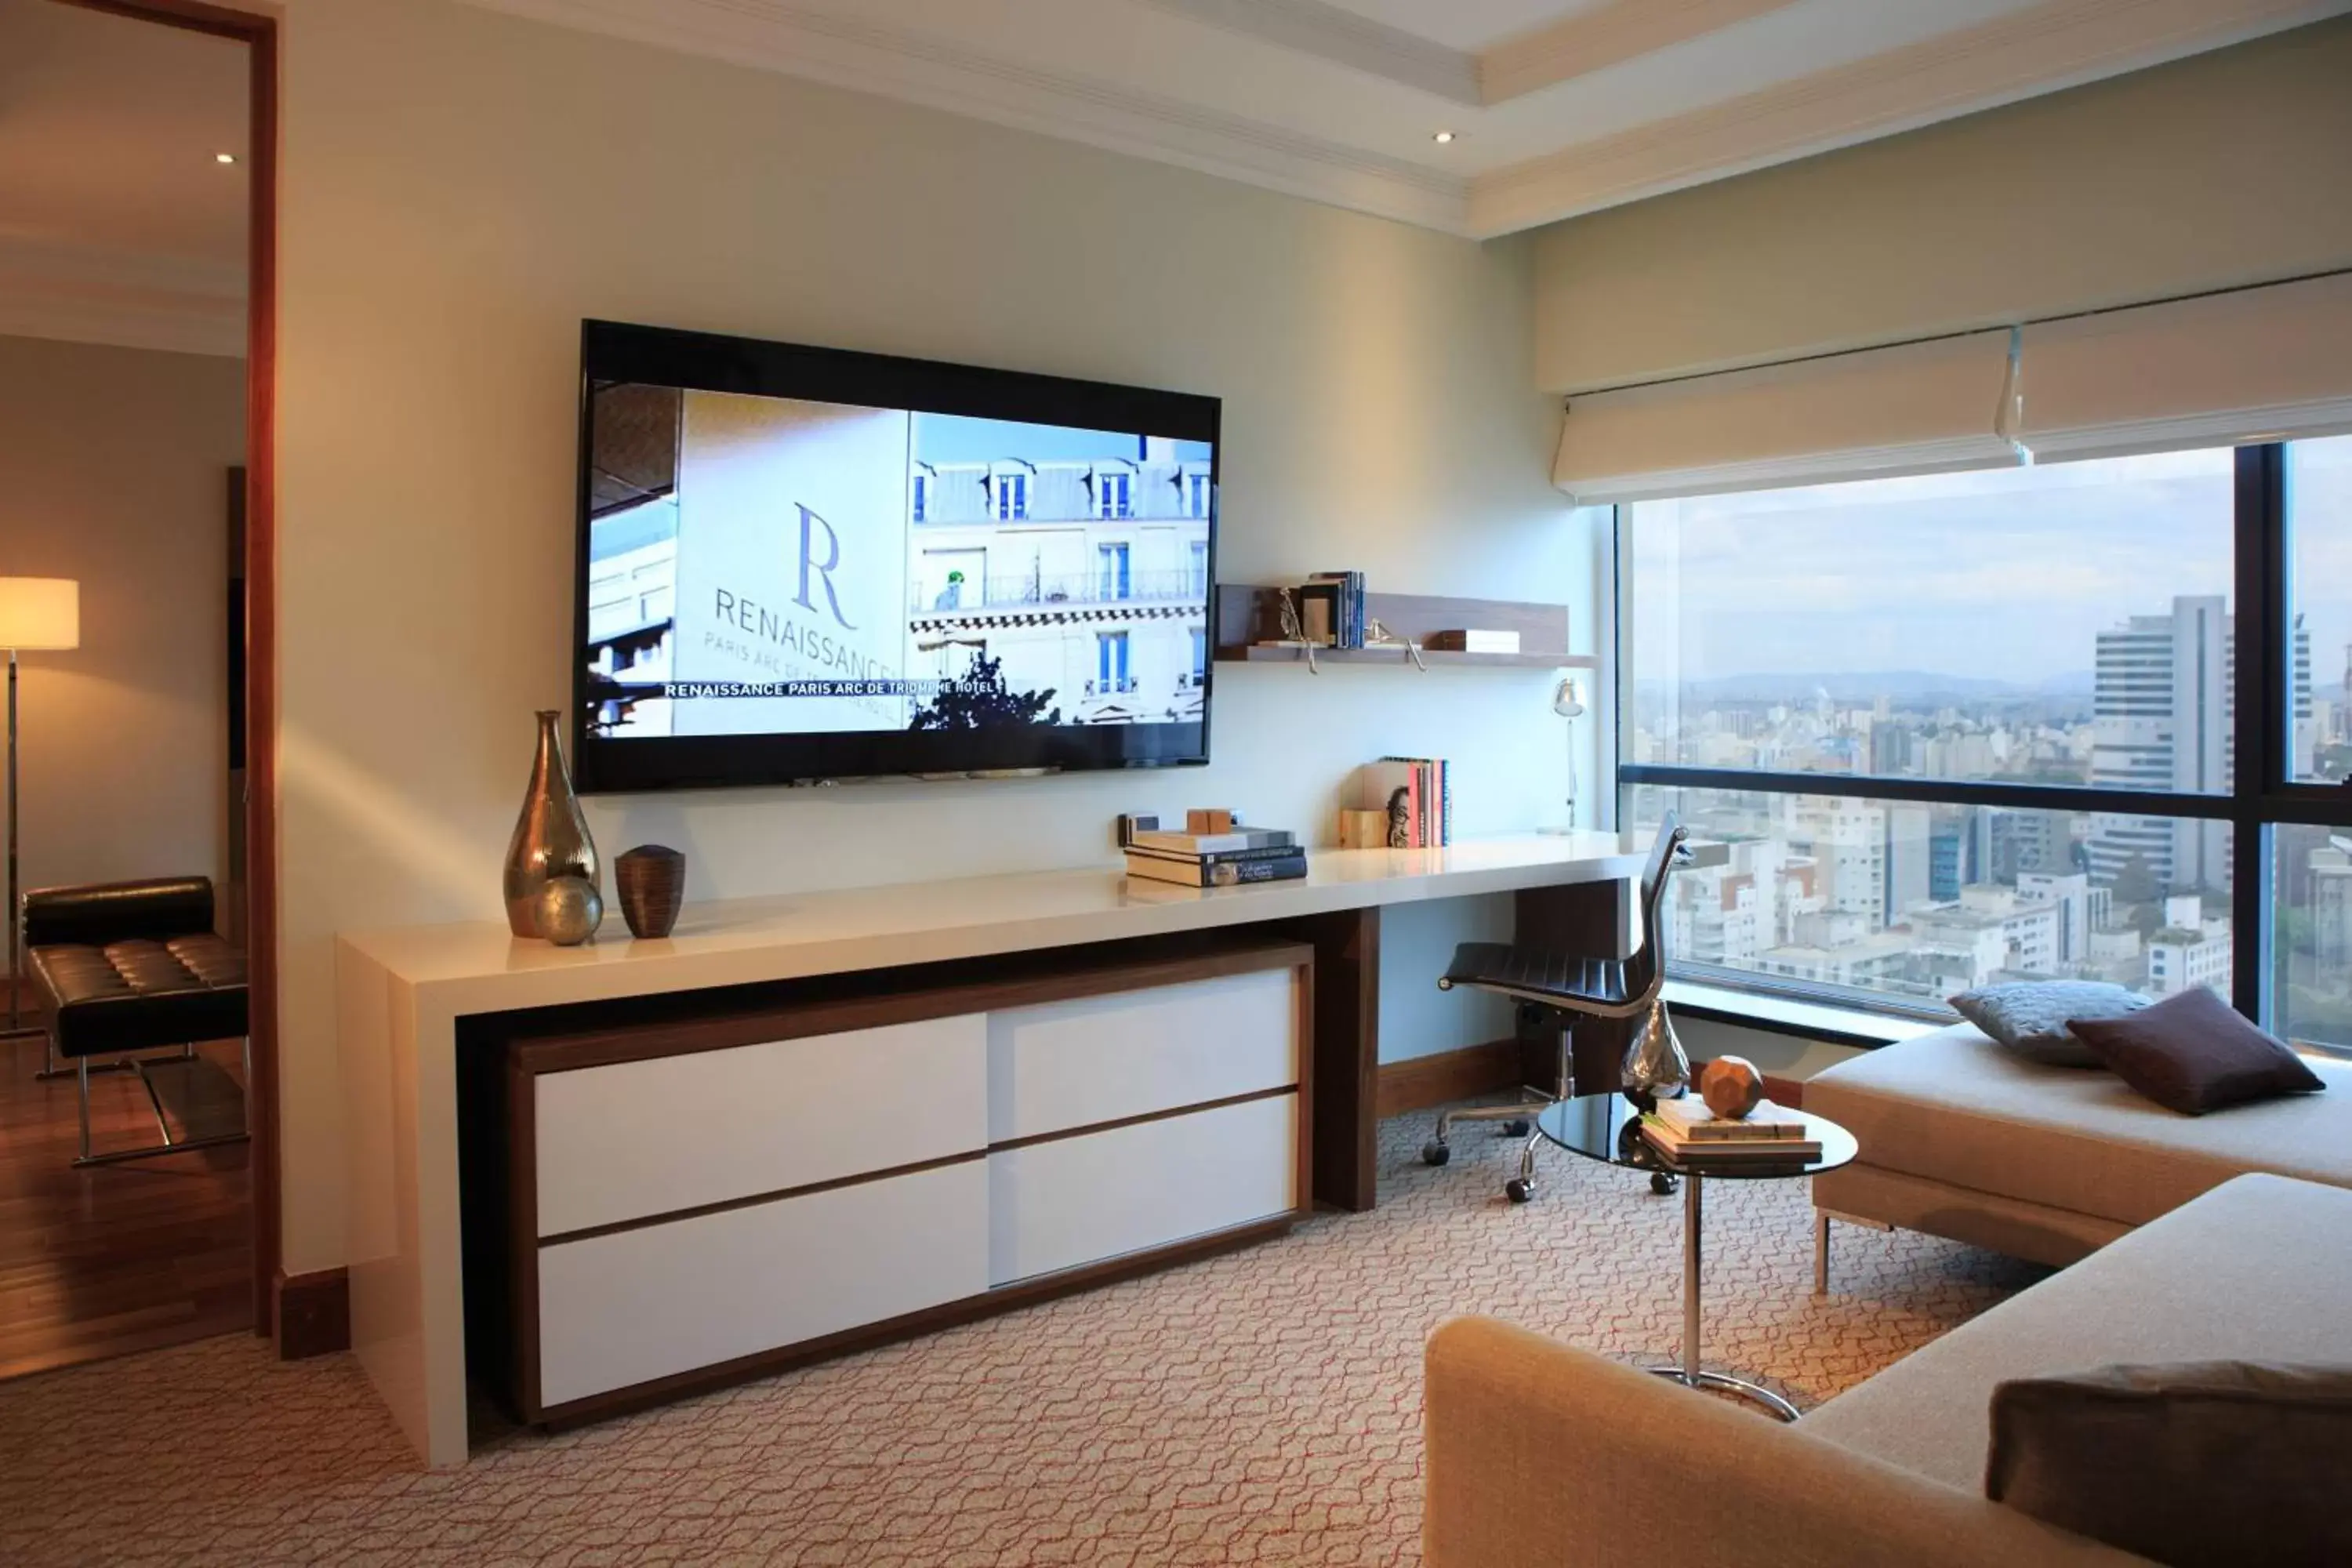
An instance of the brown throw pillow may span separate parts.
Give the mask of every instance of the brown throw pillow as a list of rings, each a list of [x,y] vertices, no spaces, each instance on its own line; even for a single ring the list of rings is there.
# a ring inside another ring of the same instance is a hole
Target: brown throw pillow
[[[2325,1089],[2323,1081],[2284,1044],[2245,1019],[2208,987],[2200,987],[2170,997],[2122,1018],[2070,1020],[2067,1027],[2136,1091],[2168,1109],[2193,1116],[2236,1104]]]
[[[2081,1373],[2002,1383],[1993,1392],[1986,1496],[2063,1529],[2178,1568],[2260,1563],[2271,1568],[2352,1562],[2352,1368],[2224,1363],[2106,1367]]]

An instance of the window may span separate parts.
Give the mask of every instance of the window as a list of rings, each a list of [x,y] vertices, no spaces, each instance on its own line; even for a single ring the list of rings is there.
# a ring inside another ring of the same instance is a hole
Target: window
[[[928,508],[929,476],[918,472],[911,479],[911,518],[914,522],[920,523],[925,521]]]
[[[1028,476],[1024,473],[1014,472],[993,475],[992,480],[993,491],[992,507],[994,517],[1000,521],[1025,520],[1028,515]]]
[[[1186,515],[1195,519],[1205,519],[1210,516],[1212,508],[1213,488],[1210,475],[1204,472],[1194,472],[1184,475]]]
[[[1103,695],[1129,690],[1129,633],[1123,632],[1097,633],[1097,692]]]
[[[1097,598],[1108,600],[1124,600],[1131,597],[1130,548],[1126,542],[1098,545]]]
[[[1205,541],[1190,542],[1188,552],[1186,590],[1188,598],[1205,596],[1208,587],[1208,546]]]
[[[1196,684],[1205,680],[1207,663],[1207,634],[1204,626],[1195,626],[1191,629],[1191,675]]]
[[[1675,809],[1693,832],[1696,860],[1673,889],[1667,949],[1678,973],[1932,1014],[1952,992],[2001,979],[2066,976],[2116,980],[2155,996],[2207,984],[2298,1040],[2352,1050],[2352,960],[2331,921],[2352,869],[2328,823],[2345,814],[2325,741],[2342,734],[2341,688],[2303,651],[2330,636],[2352,641],[2352,553],[2327,555],[2330,535],[2352,538],[2352,441],[2166,453],[1634,504],[1619,508],[1619,786],[1622,819],[1639,827]]]
[[[2274,955],[2273,1028],[2294,1043],[2352,1053],[2352,826],[2292,825],[2275,829],[2271,873],[2274,894],[2273,912]]]
[[[1096,479],[1096,495],[1097,516],[1103,519],[1125,519],[1132,516],[1131,497],[1131,476],[1125,472],[1097,471]]]
[[[2286,447],[2285,503],[2289,597],[2287,667],[2294,706],[2285,771],[2291,780],[2338,784],[2352,778],[2352,436],[2293,443]]]

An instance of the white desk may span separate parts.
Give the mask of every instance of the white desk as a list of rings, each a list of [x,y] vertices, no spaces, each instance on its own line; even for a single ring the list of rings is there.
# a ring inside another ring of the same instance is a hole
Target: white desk
[[[1641,849],[1612,834],[1486,838],[1431,851],[1317,851],[1305,880],[1204,891],[1130,880],[1113,869],[1086,869],[932,881],[689,906],[671,939],[633,942],[614,915],[600,942],[570,950],[513,939],[501,922],[482,922],[345,933],[338,941],[339,1041],[347,1102],[352,1342],[393,1415],[429,1465],[461,1464],[467,1455],[456,1059],[457,1019],[467,1016],[751,984],[1368,910],[1391,904],[1638,878]]]

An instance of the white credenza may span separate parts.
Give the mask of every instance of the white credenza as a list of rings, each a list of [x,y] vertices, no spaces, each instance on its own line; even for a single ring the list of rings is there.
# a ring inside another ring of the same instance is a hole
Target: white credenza
[[[1312,949],[1262,942],[918,988],[514,1040],[505,1047],[494,1107],[477,1107],[476,1169],[468,1173],[468,1287],[489,1310],[469,1336],[469,1355],[527,1421],[576,1421],[978,1316],[1285,1230],[1307,1210]],[[475,1180],[495,1158],[500,1180]]]

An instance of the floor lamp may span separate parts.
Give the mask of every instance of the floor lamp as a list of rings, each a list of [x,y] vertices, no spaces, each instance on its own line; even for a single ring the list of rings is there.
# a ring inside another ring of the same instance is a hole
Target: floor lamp
[[[22,1027],[22,910],[19,880],[19,784],[18,652],[71,650],[79,644],[79,584],[74,579],[0,577],[0,647],[7,649],[6,783],[6,836],[9,1002],[6,1037],[14,1038],[37,1032]]]

